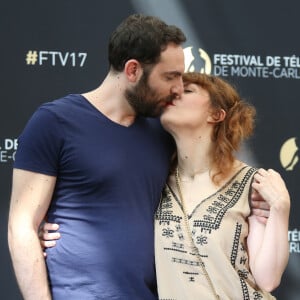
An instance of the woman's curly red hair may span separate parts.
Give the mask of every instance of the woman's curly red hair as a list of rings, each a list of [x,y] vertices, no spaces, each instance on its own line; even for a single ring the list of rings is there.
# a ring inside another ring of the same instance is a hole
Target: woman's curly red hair
[[[247,139],[253,134],[256,111],[252,105],[241,98],[237,91],[230,83],[225,80],[215,76],[193,72],[183,74],[183,79],[184,85],[191,83],[197,84],[207,91],[209,94],[213,110],[217,113],[222,109],[227,113],[223,121],[216,123],[212,136],[212,140],[214,144],[213,150],[211,156],[211,160],[215,171],[212,175],[212,179],[215,183],[219,183],[224,178],[231,172],[235,158],[235,154],[239,149],[243,140]]]

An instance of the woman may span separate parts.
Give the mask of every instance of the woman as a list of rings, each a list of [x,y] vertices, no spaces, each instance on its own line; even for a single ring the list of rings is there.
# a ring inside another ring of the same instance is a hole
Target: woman
[[[274,299],[270,292],[277,287],[287,263],[289,253],[287,236],[290,205],[289,194],[280,175],[273,170],[256,169],[238,160],[235,155],[242,141],[253,133],[255,109],[240,98],[235,89],[221,78],[197,73],[186,73],[183,78],[185,88],[184,95],[179,99],[174,100],[165,110],[161,117],[162,126],[175,138],[177,149],[177,158],[162,196],[161,202],[155,217],[155,252],[159,299],[187,299]],[[255,189],[270,204],[270,215],[265,225],[250,213],[249,200],[251,189]]]

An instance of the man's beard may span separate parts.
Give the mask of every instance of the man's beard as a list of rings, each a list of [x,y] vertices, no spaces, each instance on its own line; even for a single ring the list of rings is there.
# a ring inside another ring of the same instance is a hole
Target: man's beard
[[[135,87],[131,90],[127,89],[125,91],[125,96],[128,102],[134,110],[137,115],[145,117],[158,117],[161,113],[165,106],[164,104],[174,99],[174,95],[170,95],[164,98],[160,98],[155,90],[149,86],[148,81],[149,73],[145,72]]]

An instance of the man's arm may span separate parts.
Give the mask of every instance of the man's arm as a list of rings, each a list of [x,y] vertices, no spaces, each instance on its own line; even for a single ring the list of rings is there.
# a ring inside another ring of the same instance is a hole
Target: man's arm
[[[18,169],[14,169],[8,227],[8,243],[14,269],[19,286],[24,299],[41,299],[46,300],[51,299],[51,295],[47,278],[45,262],[38,235],[38,228],[45,215],[50,203],[56,181],[56,177],[41,174]]]

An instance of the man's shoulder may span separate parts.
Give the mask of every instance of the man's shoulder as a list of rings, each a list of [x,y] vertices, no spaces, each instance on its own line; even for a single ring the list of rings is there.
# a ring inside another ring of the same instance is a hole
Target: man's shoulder
[[[39,107],[36,112],[39,115],[45,115],[43,114],[50,115],[54,115],[59,118],[66,119],[70,118],[69,117],[73,118],[77,116],[81,116],[82,112],[88,108],[88,106],[85,102],[83,98],[80,94],[70,94],[63,97],[47,102],[46,102],[39,106]]]
[[[73,106],[81,102],[82,100],[82,96],[79,94],[71,94],[64,96],[48,102],[43,103],[40,107],[41,108],[46,108],[50,110],[69,109]]]

